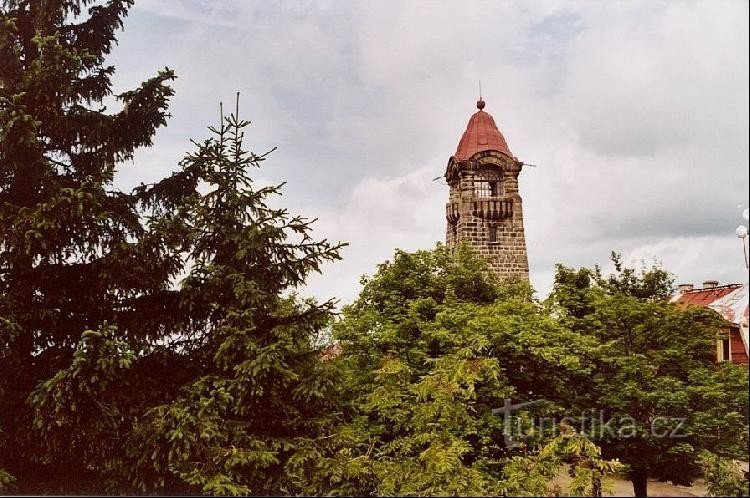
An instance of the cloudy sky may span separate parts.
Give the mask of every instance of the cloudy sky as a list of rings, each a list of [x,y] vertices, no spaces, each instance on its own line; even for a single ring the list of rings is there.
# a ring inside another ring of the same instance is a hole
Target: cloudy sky
[[[359,290],[359,275],[369,274],[396,249],[429,248],[444,238],[447,186],[433,179],[442,174],[475,107],[477,83],[481,78],[487,106],[517,157],[538,167],[525,169],[520,179],[532,282],[542,296],[550,290],[555,262],[576,266],[606,263],[610,250],[622,252],[628,261],[659,261],[682,282],[747,281],[740,242],[733,234],[748,200],[748,4],[745,0],[673,1],[495,1],[489,2],[397,1],[139,0],[131,12],[112,58],[117,67],[116,90],[127,90],[166,65],[178,72],[169,126],[159,132],[154,149],[144,151],[123,168],[117,181],[124,187],[157,180],[176,168],[177,161],[217,118],[219,101],[232,102],[236,91],[242,92],[242,116],[254,121],[248,140],[256,152],[279,148],[256,174],[260,183],[287,181],[283,203],[293,211],[319,219],[316,231],[321,236],[348,242],[343,261],[326,266],[324,274],[313,278],[304,293],[351,301]]]

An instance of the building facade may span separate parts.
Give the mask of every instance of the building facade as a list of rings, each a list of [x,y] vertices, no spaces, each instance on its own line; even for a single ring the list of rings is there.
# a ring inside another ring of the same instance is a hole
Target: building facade
[[[529,268],[525,238],[522,201],[518,187],[518,177],[524,165],[510,151],[506,141],[491,115],[484,111],[485,103],[481,98],[477,103],[478,111],[472,115],[455,153],[449,160],[444,177],[450,188],[446,212],[447,227],[446,242],[451,249],[464,242],[471,246],[475,252],[487,260],[491,270],[501,277],[517,277],[528,280]]]
[[[748,302],[750,291],[748,284],[736,284],[720,285],[714,280],[710,280],[703,283],[703,288],[695,288],[693,284],[681,284],[672,301],[682,306],[702,306],[713,310],[722,316],[725,322],[725,334],[717,340],[716,347],[717,361],[747,364],[750,351],[748,323],[749,309]]]

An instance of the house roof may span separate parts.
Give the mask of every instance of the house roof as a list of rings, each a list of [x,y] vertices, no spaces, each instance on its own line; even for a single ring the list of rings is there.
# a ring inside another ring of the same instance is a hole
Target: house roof
[[[458,160],[466,160],[472,157],[475,153],[486,151],[497,151],[513,157],[505,139],[499,130],[492,116],[483,110],[485,103],[482,99],[477,102],[478,111],[472,115],[459,143],[454,157]]]
[[[322,361],[326,361],[331,360],[339,356],[342,352],[342,346],[338,343],[334,343],[325,347],[318,352],[319,357]]]
[[[690,305],[708,306],[716,301],[732,293],[742,285],[738,284],[733,284],[704,289],[700,289],[690,290],[676,296],[675,296],[674,300],[677,304]]]
[[[743,323],[747,324],[749,311],[748,306],[748,296],[749,286],[745,284],[734,289],[730,292],[712,302],[709,307],[716,310],[728,321],[739,324]]]
[[[746,353],[750,350],[750,341],[748,319],[750,312],[750,307],[748,303],[750,292],[749,284],[733,284],[705,289],[690,290],[674,296],[672,301],[682,305],[697,305],[707,307],[716,311],[726,320],[736,325],[740,333]]]

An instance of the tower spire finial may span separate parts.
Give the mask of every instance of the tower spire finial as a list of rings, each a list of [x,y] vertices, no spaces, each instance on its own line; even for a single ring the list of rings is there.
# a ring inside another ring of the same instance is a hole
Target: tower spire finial
[[[481,110],[485,107],[485,103],[482,98],[482,91],[481,80],[479,80],[479,99],[477,102],[477,107],[480,111]]]

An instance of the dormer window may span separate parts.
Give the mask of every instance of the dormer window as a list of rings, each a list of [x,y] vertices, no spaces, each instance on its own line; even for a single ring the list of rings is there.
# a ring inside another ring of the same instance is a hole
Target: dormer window
[[[475,195],[478,197],[497,197],[502,195],[502,172],[497,168],[483,168],[477,172],[474,178],[474,185]]]

